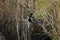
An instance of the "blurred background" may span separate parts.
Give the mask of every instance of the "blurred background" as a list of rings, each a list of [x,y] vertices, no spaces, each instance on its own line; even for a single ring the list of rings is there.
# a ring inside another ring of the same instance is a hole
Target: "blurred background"
[[[0,0],[0,40],[60,40],[60,0]]]

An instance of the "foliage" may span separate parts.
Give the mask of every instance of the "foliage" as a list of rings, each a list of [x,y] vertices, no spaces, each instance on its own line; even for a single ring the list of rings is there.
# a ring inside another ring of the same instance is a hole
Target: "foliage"
[[[38,35],[41,39],[41,37],[39,36],[42,32],[42,35],[47,34],[44,36],[48,36],[53,40],[60,40],[59,37],[60,39],[59,34],[60,36],[60,1],[58,0],[0,0],[0,34],[2,31],[2,37],[3,35],[6,40],[11,40],[9,39],[14,40],[19,40],[19,38],[22,40],[28,40],[26,39],[30,40],[30,37],[33,36],[34,36],[34,38],[36,37],[34,35],[36,34],[34,33],[39,33],[39,35]],[[30,14],[32,11],[34,18],[35,16],[35,19],[33,23],[29,23],[28,19],[27,21],[28,16],[30,16]]]

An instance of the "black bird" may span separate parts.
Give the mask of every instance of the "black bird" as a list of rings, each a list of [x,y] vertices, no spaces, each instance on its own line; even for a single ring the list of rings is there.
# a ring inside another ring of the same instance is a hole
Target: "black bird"
[[[31,13],[28,20],[29,22],[33,22],[34,20],[33,13]]]

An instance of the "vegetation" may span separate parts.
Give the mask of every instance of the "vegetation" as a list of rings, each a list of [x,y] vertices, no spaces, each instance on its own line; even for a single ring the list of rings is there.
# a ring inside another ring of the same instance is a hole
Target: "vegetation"
[[[60,1],[58,0],[0,0],[0,40],[60,40]],[[29,22],[28,20],[31,13],[33,13],[33,15],[32,20],[33,18],[35,19],[31,22],[32,21]]]

